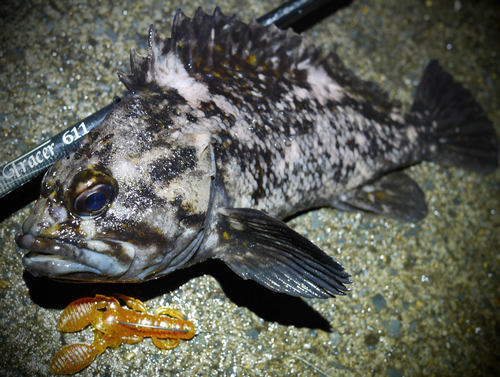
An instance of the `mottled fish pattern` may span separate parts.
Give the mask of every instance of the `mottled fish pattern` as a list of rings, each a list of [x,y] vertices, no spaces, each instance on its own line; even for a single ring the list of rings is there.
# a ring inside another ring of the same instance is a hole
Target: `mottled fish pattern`
[[[467,90],[451,78],[436,62],[431,62],[425,72],[411,112],[402,115],[381,91],[355,77],[334,53],[324,56],[312,43],[292,32],[224,16],[217,7],[212,16],[199,9],[191,20],[179,11],[175,17],[170,39],[150,27],[147,57],[131,51],[131,75],[118,73],[129,92],[98,128],[90,133],[76,152],[56,163],[45,175],[40,198],[15,241],[28,251],[22,262],[32,274],[83,281],[145,281],[211,257],[220,258],[244,279],[252,279],[273,290],[297,296],[326,298],[345,293],[349,275],[332,258],[281,221],[301,211],[322,206],[370,211],[408,221],[418,221],[428,213],[422,190],[400,169],[425,159],[488,174],[498,166],[498,146],[493,126]]]

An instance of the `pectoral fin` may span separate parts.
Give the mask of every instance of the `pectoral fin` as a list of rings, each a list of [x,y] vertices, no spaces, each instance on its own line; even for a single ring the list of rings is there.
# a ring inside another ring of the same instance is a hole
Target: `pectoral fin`
[[[219,238],[218,245],[215,250],[215,256],[223,260],[232,270],[245,279],[251,279],[274,291],[286,293],[293,296],[299,296],[313,298],[329,298],[335,295],[343,295],[348,289],[343,285],[351,283],[342,266],[307,239],[296,232],[281,221],[271,217],[260,211],[252,209],[241,209],[225,208],[218,211],[219,221]]]
[[[340,197],[338,202],[331,204],[335,207],[344,210],[349,209],[354,210],[359,209],[376,213],[395,218],[401,221],[414,222],[422,220],[427,214],[427,207],[424,194],[416,182],[404,173],[396,172],[383,177],[372,183],[348,192]]]

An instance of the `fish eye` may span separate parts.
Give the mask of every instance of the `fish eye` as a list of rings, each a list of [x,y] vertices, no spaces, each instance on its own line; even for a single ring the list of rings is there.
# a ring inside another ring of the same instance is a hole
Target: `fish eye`
[[[108,184],[99,184],[81,193],[75,200],[74,208],[77,215],[84,217],[95,217],[101,214],[112,200],[114,196],[114,191],[112,186]]]
[[[93,211],[98,211],[102,209],[106,204],[108,200],[108,196],[106,193],[100,192],[94,192],[87,196],[85,200],[85,206],[88,210]]]
[[[107,210],[117,194],[117,184],[108,170],[100,166],[94,165],[76,174],[69,185],[66,198],[67,203],[75,215],[82,218],[94,218],[99,216]]]

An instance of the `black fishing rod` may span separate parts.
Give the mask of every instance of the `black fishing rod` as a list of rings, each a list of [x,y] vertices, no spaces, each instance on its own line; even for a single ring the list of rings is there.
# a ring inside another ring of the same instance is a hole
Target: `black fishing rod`
[[[265,26],[268,26],[274,23],[278,28],[283,29],[290,27],[296,22],[302,19],[324,5],[333,2],[330,0],[292,0],[282,5],[256,20],[259,23]]]
[[[43,173],[59,159],[76,149],[85,135],[100,124],[108,114],[121,99],[116,96],[113,102],[86,118],[77,122],[72,126],[47,140],[41,144],[4,165],[0,167],[0,189],[1,207],[0,221],[2,221],[15,211],[23,207],[36,198],[33,194],[33,188],[23,188],[21,186],[40,177]],[[292,27],[296,22],[304,20],[307,16],[312,14],[320,8],[330,3],[329,15],[349,3],[345,1],[317,0],[291,0],[256,20],[266,26],[274,23],[277,27],[282,28]],[[16,195],[15,200],[8,200],[5,196],[11,192]],[[323,18],[326,14],[321,14],[316,18]],[[35,182],[37,187],[40,185],[39,179]],[[20,188],[24,189],[24,192],[12,192],[20,190]],[[334,9],[330,8],[334,3]]]
[[[44,172],[58,160],[76,148],[80,143],[83,137],[94,128],[101,124],[106,115],[109,113],[120,100],[117,96],[113,102],[65,130],[48,139],[41,144],[15,159],[0,167],[0,198],[30,181]]]

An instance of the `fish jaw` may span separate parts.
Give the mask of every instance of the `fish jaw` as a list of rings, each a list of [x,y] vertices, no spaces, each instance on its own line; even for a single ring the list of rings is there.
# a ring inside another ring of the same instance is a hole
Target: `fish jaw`
[[[31,250],[23,258],[23,265],[29,272],[36,276],[48,276],[52,278],[63,278],[93,280],[97,281],[112,280],[126,273],[134,262],[135,251],[134,247],[124,242],[105,240],[75,241],[48,238],[37,236],[27,233],[17,233],[16,238],[17,244],[24,249]],[[106,250],[106,254],[101,253]]]

